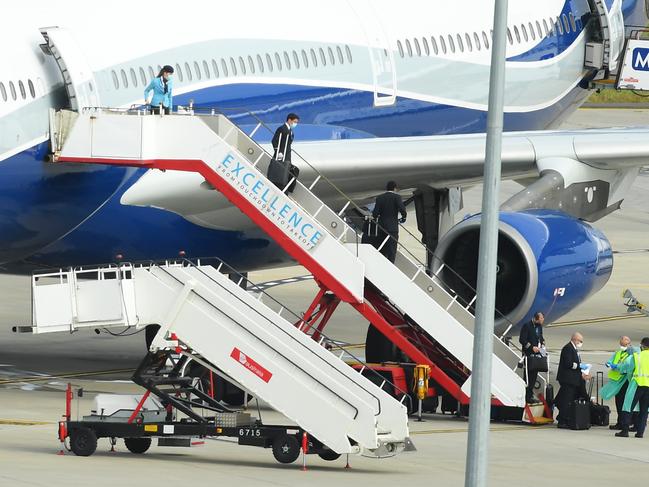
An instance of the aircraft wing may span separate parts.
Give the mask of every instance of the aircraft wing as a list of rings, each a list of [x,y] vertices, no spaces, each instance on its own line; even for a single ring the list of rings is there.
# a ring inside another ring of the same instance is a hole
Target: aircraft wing
[[[514,211],[530,208],[560,209],[579,218],[594,221],[618,208],[642,165],[649,165],[649,127],[563,131],[513,132],[504,134],[502,154],[502,177],[519,181],[527,187],[504,204],[502,208]],[[483,176],[486,134],[465,135],[356,139],[295,143],[293,161],[300,169],[300,180],[308,186],[316,177],[316,170],[322,173],[342,191],[356,200],[363,201],[381,192],[388,180],[395,180],[403,190],[427,185],[438,188],[467,187],[480,182]],[[122,196],[122,204],[159,207],[177,213],[200,225],[216,228],[241,228],[239,214],[196,174],[149,171]],[[314,191],[332,206],[344,204],[344,200],[330,184],[319,180]],[[195,191],[201,184],[204,191]]]

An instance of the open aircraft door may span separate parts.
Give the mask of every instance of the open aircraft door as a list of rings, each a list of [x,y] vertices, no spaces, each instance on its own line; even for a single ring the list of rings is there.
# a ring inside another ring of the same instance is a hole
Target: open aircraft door
[[[611,72],[615,72],[619,65],[625,42],[625,30],[624,17],[622,11],[622,0],[588,0],[592,11],[599,20],[599,31],[597,36],[600,42],[589,42],[587,45],[587,57],[586,65],[589,67],[606,68]]]
[[[80,111],[85,107],[100,107],[100,99],[97,84],[92,70],[84,54],[76,41],[67,29],[56,27],[48,27],[39,29],[46,42],[40,46],[46,54],[53,56],[62,74],[71,109],[75,111]]]
[[[363,28],[367,41],[373,74],[374,94],[374,106],[387,106],[394,105],[396,101],[396,95],[397,79],[394,54],[388,33],[376,13],[375,0],[356,0],[349,2],[350,7],[354,10]]]

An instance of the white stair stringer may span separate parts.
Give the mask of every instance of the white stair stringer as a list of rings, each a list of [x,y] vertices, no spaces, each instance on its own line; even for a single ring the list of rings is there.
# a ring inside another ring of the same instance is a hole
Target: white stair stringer
[[[366,278],[375,286],[398,308],[409,317],[467,368],[472,370],[472,349],[473,337],[472,333],[402,272],[398,271],[393,264],[370,244],[358,245],[358,257],[364,264]],[[506,363],[493,353],[491,392],[503,405],[521,407],[525,405],[524,397],[525,385],[523,379]],[[470,396],[470,378],[462,386],[462,391]]]
[[[338,453],[369,452],[375,450],[396,451],[402,447],[408,436],[407,413],[403,405],[240,287],[210,267],[165,266],[133,269],[139,321],[163,324],[153,343],[153,347],[168,346],[164,336],[174,332],[180,341],[325,444]],[[244,355],[247,365],[234,358],[235,350]],[[359,445],[352,445],[350,438]]]

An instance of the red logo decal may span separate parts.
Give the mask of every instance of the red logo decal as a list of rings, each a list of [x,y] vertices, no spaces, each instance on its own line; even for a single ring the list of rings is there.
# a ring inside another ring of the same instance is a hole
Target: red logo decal
[[[245,354],[235,347],[232,351],[230,356],[246,368],[252,372],[260,378],[265,382],[268,383],[272,377],[272,373],[256,362],[250,358]]]

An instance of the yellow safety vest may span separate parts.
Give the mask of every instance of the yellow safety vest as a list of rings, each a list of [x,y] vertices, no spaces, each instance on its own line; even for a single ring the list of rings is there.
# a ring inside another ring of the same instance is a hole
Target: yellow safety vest
[[[612,363],[614,364],[618,364],[624,361],[629,355],[626,350],[618,350],[615,354]],[[623,376],[623,374],[617,370],[611,369],[608,373],[608,378],[612,380],[616,381],[620,380]]]
[[[644,350],[639,353],[634,353],[635,365],[633,377],[639,387],[649,387],[649,350]]]

